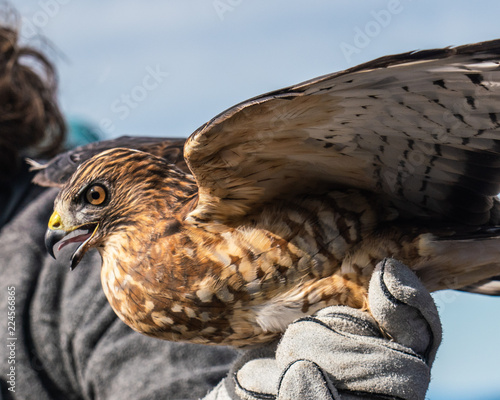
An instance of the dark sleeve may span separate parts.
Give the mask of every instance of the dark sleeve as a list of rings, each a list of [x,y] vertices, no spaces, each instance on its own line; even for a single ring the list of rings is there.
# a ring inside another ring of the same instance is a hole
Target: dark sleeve
[[[101,288],[100,277],[100,256],[96,253],[89,254],[73,272],[69,272],[68,263],[54,261],[47,255],[43,246],[43,237],[55,192],[51,190],[42,194],[20,215],[2,230],[0,237],[0,295],[5,298],[8,286],[16,288],[16,333],[19,337],[16,346],[16,393],[8,391],[8,369],[1,362],[2,392],[5,398],[11,398],[62,399],[193,399],[201,397],[224,377],[235,355],[234,351],[227,348],[167,342],[147,337],[133,331],[118,319],[108,304]],[[2,299],[0,310],[5,316],[7,306]],[[6,360],[5,346],[0,346],[0,356]],[[8,329],[2,325],[2,336]]]

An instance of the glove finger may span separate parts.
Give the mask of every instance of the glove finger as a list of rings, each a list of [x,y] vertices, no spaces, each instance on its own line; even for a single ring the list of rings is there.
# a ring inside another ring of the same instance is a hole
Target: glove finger
[[[375,321],[369,313],[347,307],[333,306],[321,310],[314,316],[302,318],[291,324],[286,331],[277,349],[276,360],[279,368],[285,369],[294,362],[307,360],[318,366],[330,380],[343,398],[348,395],[358,396],[362,398],[387,398],[387,396],[410,400],[423,399],[425,394],[430,377],[429,366],[411,349],[384,338],[378,329]]]
[[[442,333],[438,312],[432,297],[417,277],[407,266],[393,259],[385,259],[377,265],[370,282],[368,297],[371,313],[377,321],[382,329],[387,333],[397,342],[412,349],[426,360],[429,366],[432,364],[441,341]]]
[[[279,383],[279,388],[277,400],[294,400],[298,399],[309,400],[340,400],[339,394],[326,374],[321,369],[318,365],[310,361],[304,360],[299,360],[292,363],[284,370]]]
[[[245,399],[252,399],[271,398],[276,395],[281,371],[276,364],[276,360],[273,358],[261,358],[259,359],[252,360],[243,365],[241,369],[235,374],[235,392],[241,397]]]

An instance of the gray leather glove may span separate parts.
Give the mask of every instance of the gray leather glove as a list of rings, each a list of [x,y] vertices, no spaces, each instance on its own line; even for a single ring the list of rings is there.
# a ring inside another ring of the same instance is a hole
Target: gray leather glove
[[[441,327],[437,310],[431,296],[409,268],[395,260],[387,259],[378,264],[370,283],[369,300],[371,314],[347,307],[339,306],[328,307],[309,317],[301,318],[289,326],[278,345],[248,351],[236,362],[227,378],[206,396],[204,400],[251,399],[310,399],[333,400],[375,399],[424,400],[430,379],[430,369],[441,340]]]

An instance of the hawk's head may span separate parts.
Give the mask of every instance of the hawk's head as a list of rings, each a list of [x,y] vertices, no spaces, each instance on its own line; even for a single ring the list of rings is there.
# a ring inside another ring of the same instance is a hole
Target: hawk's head
[[[196,186],[191,177],[159,157],[140,151],[121,148],[117,148],[102,152],[82,164],[65,185],[55,200],[54,211],[49,221],[45,242],[49,252],[54,258],[54,246],[58,250],[70,243],[82,243],[72,255],[71,269],[75,268],[89,248],[102,246],[109,234],[141,224],[153,223],[155,216],[160,212],[163,218],[175,218],[179,208],[196,193]]]

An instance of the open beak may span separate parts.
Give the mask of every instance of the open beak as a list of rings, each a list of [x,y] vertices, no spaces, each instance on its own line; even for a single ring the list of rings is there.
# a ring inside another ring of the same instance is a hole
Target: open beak
[[[56,257],[53,249],[57,246],[56,252],[60,251],[62,248],[71,243],[81,243],[81,244],[72,255],[70,269],[73,270],[79,263],[90,246],[89,247],[89,242],[96,232],[98,227],[98,223],[92,223],[68,228],[63,226],[61,218],[55,210],[48,223],[48,229],[45,236],[45,245],[49,254],[54,258]]]

